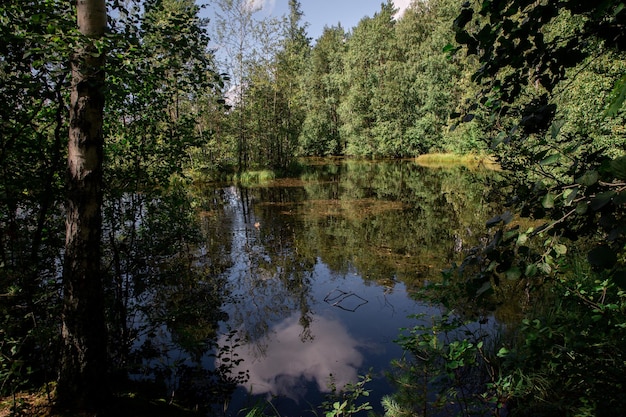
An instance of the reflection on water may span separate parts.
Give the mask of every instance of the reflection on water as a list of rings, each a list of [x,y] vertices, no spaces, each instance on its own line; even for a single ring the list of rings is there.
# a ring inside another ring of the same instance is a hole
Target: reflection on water
[[[226,308],[230,315],[241,318],[238,329],[247,341],[236,350],[243,360],[235,370],[248,370],[250,377],[245,385],[248,395],[259,395],[263,398],[280,397],[274,404],[282,415],[299,415],[305,408],[319,405],[330,390],[331,378],[337,388],[356,382],[358,376],[371,372],[374,380],[368,388],[374,391],[371,397],[376,409],[380,409],[380,398],[392,391],[384,375],[391,361],[402,354],[401,349],[392,341],[398,337],[399,329],[415,326],[415,321],[408,316],[415,313],[435,314],[436,309],[411,299],[402,283],[397,283],[394,289],[371,283],[367,286],[356,271],[335,272],[318,259],[310,275],[308,305],[309,321],[301,312],[297,305],[293,305],[290,313],[280,319],[276,312],[284,311],[284,305],[264,305],[257,300],[250,302],[242,299]],[[249,332],[249,328],[258,329],[256,322],[265,312],[271,320],[265,322],[265,333]],[[233,411],[242,406],[241,398],[233,403]],[[351,295],[347,298],[333,299],[337,294]]]
[[[240,341],[231,349],[242,362],[229,360],[218,352],[205,352],[201,366],[215,370],[212,375],[240,386],[228,412],[234,416],[252,395],[261,399],[278,396],[274,403],[280,415],[303,415],[320,405],[331,381],[339,388],[370,371],[374,380],[365,388],[372,390],[369,401],[380,412],[380,398],[391,391],[384,374],[392,360],[401,356],[402,351],[394,341],[402,328],[414,327],[414,314],[435,315],[436,309],[411,298],[411,291],[427,282],[441,279],[440,271],[463,256],[463,251],[476,243],[484,232],[484,221],[499,209],[490,203],[489,174],[461,169],[430,171],[407,160],[382,163],[342,162],[312,167],[299,177],[247,188],[230,186],[204,189],[195,206],[200,207],[204,242],[198,249],[197,260],[188,265],[200,265],[209,272],[203,280],[220,285],[220,299],[229,300],[221,306],[221,333],[215,346],[230,346],[233,330]],[[176,306],[182,313],[175,317],[190,317],[183,326],[168,324],[188,346],[207,348],[206,333],[192,331],[203,321],[192,314],[207,315],[196,306],[194,297],[181,297]],[[234,375],[247,371],[249,380],[228,380],[222,368]],[[197,376],[193,381],[199,398],[207,398],[206,391]],[[183,358],[179,362],[190,367],[196,362]]]
[[[494,208],[489,202],[489,174],[463,170],[431,171],[405,161],[375,164],[348,162],[315,167],[297,179],[283,180],[250,188],[228,187],[219,191],[224,203],[207,233],[230,236],[230,267],[226,273],[226,291],[232,301],[223,307],[229,318],[223,328],[236,330],[243,342],[235,349],[242,360],[232,372],[249,371],[249,379],[244,385],[247,392],[233,402],[233,414],[242,404],[248,394],[262,397],[280,397],[274,402],[281,415],[301,415],[304,407],[317,407],[330,389],[330,379],[339,388],[369,372],[373,375],[371,404],[380,411],[380,398],[391,391],[384,374],[392,360],[403,354],[394,341],[402,328],[411,328],[416,322],[408,316],[417,314],[434,315],[437,310],[411,298],[409,290],[421,286],[427,280],[439,280],[441,270],[463,256],[463,248],[472,246],[480,238],[484,222]]]
[[[366,346],[350,335],[345,325],[339,321],[321,317],[315,317],[310,324],[309,330],[313,337],[303,341],[301,337],[302,329],[298,315],[294,314],[273,327],[267,336],[266,355],[260,355],[253,341],[241,348],[240,355],[244,360],[234,371],[249,370],[250,378],[245,387],[255,394],[270,394],[274,396],[283,396],[298,401],[306,397],[307,383],[314,382],[317,389],[321,392],[329,392],[329,375],[333,375],[336,384],[339,388],[350,382],[356,381],[360,367],[363,363],[363,355],[358,348]]]

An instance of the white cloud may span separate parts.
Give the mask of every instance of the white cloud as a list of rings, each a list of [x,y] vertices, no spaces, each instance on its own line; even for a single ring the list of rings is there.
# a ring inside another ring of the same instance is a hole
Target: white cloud
[[[270,14],[273,10],[275,5],[275,0],[248,0],[247,3],[248,7],[253,11],[260,11],[262,10]]]
[[[273,328],[271,339],[263,341],[268,344],[263,348],[264,355],[259,356],[259,350],[254,342],[236,349],[244,361],[232,370],[233,374],[241,370],[249,370],[250,379],[245,386],[256,394],[269,394],[286,396],[297,401],[304,395],[302,381],[314,381],[321,392],[328,392],[329,374],[333,375],[336,386],[340,389],[347,383],[357,381],[358,369],[364,360],[359,348],[366,346],[350,336],[344,326],[338,322],[322,317],[316,317],[309,327],[314,337],[310,341],[302,342],[302,327],[298,321],[298,315],[293,315]]]
[[[393,0],[395,7],[399,9],[395,17],[399,17],[403,15],[404,11],[408,8],[412,1],[413,0]]]

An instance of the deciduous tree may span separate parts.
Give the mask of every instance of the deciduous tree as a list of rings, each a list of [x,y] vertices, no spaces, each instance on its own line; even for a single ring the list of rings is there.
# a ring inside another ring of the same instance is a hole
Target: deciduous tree
[[[63,278],[63,324],[62,329],[63,351],[57,391],[58,405],[65,407],[93,409],[102,406],[108,394],[107,377],[107,343],[100,258],[102,189],[103,141],[102,124],[103,118],[105,77],[104,70],[105,53],[101,42],[108,21],[105,0],[79,0],[76,7],[78,28],[81,35],[79,46],[71,58],[72,72],[67,178],[66,239]]]

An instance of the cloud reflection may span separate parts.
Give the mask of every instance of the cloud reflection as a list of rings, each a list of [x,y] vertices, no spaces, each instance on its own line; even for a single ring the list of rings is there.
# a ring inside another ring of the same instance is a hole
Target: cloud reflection
[[[250,378],[246,385],[247,390],[255,394],[268,394],[282,396],[297,400],[305,396],[307,383],[315,382],[321,392],[329,392],[329,375],[332,374],[337,387],[341,388],[347,383],[356,381],[358,368],[363,363],[363,356],[357,348],[365,346],[349,335],[346,328],[339,322],[318,316],[312,321],[310,330],[314,338],[303,341],[301,337],[302,327],[298,322],[298,316],[294,315],[275,326],[264,342],[264,355],[259,356],[254,341],[237,349],[243,361],[233,372],[248,370]]]

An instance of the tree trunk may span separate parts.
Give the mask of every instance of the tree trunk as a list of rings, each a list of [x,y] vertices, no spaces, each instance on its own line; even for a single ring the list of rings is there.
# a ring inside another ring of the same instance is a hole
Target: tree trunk
[[[63,347],[57,393],[57,404],[61,407],[95,410],[102,406],[108,394],[107,385],[107,343],[100,258],[101,227],[103,138],[102,129],[104,101],[104,54],[98,51],[93,41],[103,36],[106,28],[106,9],[105,0],[77,0],[78,30],[87,37],[71,59],[72,73],[68,159],[66,218],[66,239],[63,278],[64,284],[64,295],[62,333]]]

